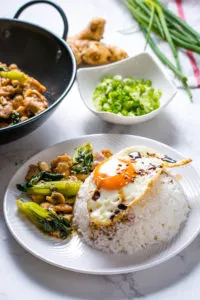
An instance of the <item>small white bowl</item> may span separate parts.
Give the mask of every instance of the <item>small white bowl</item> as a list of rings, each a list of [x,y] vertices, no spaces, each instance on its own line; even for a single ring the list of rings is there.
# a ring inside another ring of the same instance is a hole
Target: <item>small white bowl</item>
[[[169,79],[165,74],[163,69],[159,66],[151,55],[145,52],[136,56],[128,58],[124,60],[111,64],[98,67],[86,68],[79,69],[77,73],[77,80],[80,94],[83,101],[90,111],[105,121],[112,123],[119,124],[127,125],[139,123],[149,120],[155,116],[173,99],[177,92],[177,90],[175,86]],[[123,116],[108,112],[103,112],[97,111],[93,104],[92,95],[96,87],[99,83],[100,79],[107,75],[120,75],[124,77],[128,76],[132,76],[134,79],[138,79],[142,78],[151,80],[153,87],[162,91],[162,95],[160,101],[161,102],[160,107],[156,110],[148,114],[141,116]]]

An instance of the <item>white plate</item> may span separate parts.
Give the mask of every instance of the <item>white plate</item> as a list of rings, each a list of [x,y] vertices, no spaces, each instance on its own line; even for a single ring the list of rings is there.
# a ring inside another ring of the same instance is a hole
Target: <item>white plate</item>
[[[176,159],[182,159],[183,155],[169,147],[156,141],[141,137],[129,135],[118,135],[102,134],[81,137],[76,139],[66,141],[49,148],[37,154],[27,161],[16,173],[10,182],[5,193],[4,206],[4,213],[6,222],[11,232],[17,241],[28,251],[37,257],[53,265],[66,269],[83,273],[98,274],[114,274],[125,273],[142,270],[149,268],[167,260],[175,255],[191,243],[200,231],[200,179],[192,165],[190,165],[178,168],[178,173],[182,175],[181,184],[190,204],[191,210],[187,222],[175,239],[168,244],[164,244],[141,251],[137,255],[113,254],[106,254],[93,249],[88,246],[76,235],[68,241],[59,241],[42,235],[30,222],[18,215],[15,200],[20,196],[15,184],[23,182],[28,166],[41,160],[50,161],[59,154],[66,152],[73,153],[74,148],[84,142],[89,141],[92,143],[95,150],[99,150],[103,148],[109,148],[115,152],[127,147],[134,145],[139,144],[151,147]],[[172,172],[176,173],[175,168]]]

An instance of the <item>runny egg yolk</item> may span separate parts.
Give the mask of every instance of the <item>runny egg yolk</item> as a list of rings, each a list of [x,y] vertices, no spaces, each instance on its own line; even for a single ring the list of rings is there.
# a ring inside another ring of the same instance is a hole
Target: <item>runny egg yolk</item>
[[[105,161],[104,161],[97,166],[94,171],[94,179],[95,183],[98,188],[103,188],[108,190],[112,190],[119,189],[127,185],[131,182],[132,182],[135,174],[135,170],[133,165],[128,160],[112,158]]]

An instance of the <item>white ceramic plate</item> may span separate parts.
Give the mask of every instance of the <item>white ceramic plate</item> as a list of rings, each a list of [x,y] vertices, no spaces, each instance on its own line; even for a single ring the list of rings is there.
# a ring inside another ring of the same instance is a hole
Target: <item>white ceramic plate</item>
[[[81,97],[84,103],[88,108],[89,110],[102,119],[111,123],[128,125],[133,124],[144,122],[149,120],[157,115],[163,109],[167,106],[177,93],[177,89],[168,77],[163,67],[161,67],[149,53],[144,52],[137,55],[118,62],[102,66],[86,68],[80,68],[77,72],[77,81]],[[108,75],[120,75],[124,77],[130,76],[136,79],[142,78],[151,80],[153,87],[162,91],[162,95],[160,101],[160,107],[152,112],[142,116],[123,116],[108,112],[100,112],[95,109],[92,98],[92,94],[96,87],[99,83],[101,78]]]
[[[178,253],[191,243],[200,231],[200,179],[192,165],[185,166],[178,169],[178,173],[182,175],[181,184],[191,206],[191,210],[187,221],[175,239],[169,243],[150,248],[140,252],[136,255],[114,254],[106,254],[93,249],[88,246],[76,235],[68,241],[59,241],[55,239],[44,236],[28,221],[17,214],[16,200],[19,196],[19,192],[16,188],[16,184],[23,182],[28,166],[41,160],[50,161],[59,154],[66,152],[73,153],[74,148],[84,142],[89,141],[92,143],[95,150],[99,150],[103,148],[110,148],[114,153],[123,148],[138,144],[151,147],[176,159],[182,159],[183,155],[169,147],[156,141],[141,137],[129,135],[119,135],[101,134],[99,135],[92,135],[66,141],[49,148],[37,154],[27,161],[14,175],[7,188],[4,201],[4,213],[6,222],[11,232],[17,241],[28,251],[37,257],[53,265],[66,269],[83,273],[98,274],[113,274],[126,273],[146,269],[165,261]],[[176,168],[172,172],[177,173]]]

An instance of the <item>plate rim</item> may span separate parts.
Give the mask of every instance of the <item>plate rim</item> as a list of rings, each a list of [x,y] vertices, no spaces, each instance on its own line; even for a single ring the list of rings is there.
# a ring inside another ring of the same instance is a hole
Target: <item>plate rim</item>
[[[127,134],[98,133],[98,134],[81,135],[75,138],[70,138],[60,142],[52,145],[34,154],[25,161],[17,170],[12,176],[9,181],[7,186],[4,192],[3,201],[3,213],[5,221],[10,233],[19,244],[21,246],[28,252],[32,255],[41,260],[51,265],[65,270],[72,271],[77,273],[95,275],[111,275],[131,273],[149,269],[167,261],[175,256],[182,251],[187,247],[193,242],[200,232],[200,223],[199,226],[185,243],[183,243],[181,247],[175,249],[167,255],[162,258],[158,259],[154,261],[145,263],[142,265],[135,266],[133,271],[133,266],[117,267],[109,270],[100,270],[96,271],[81,269],[82,268],[70,267],[64,266],[46,258],[42,256],[36,251],[32,250],[30,246],[26,245],[20,238],[12,229],[9,223],[8,217],[6,211],[6,199],[9,187],[16,173],[20,171],[28,161],[36,156],[49,149],[55,148],[58,146],[67,142],[79,140],[83,138],[87,138],[102,136],[113,136],[117,137],[124,136],[132,138],[138,138],[144,140],[153,141],[159,145],[169,149],[170,150],[176,152],[176,154],[184,158],[185,157],[183,154],[172,147],[166,144],[156,140],[142,136]],[[200,181],[199,173],[196,170],[192,162],[191,166],[193,170],[196,174]]]

